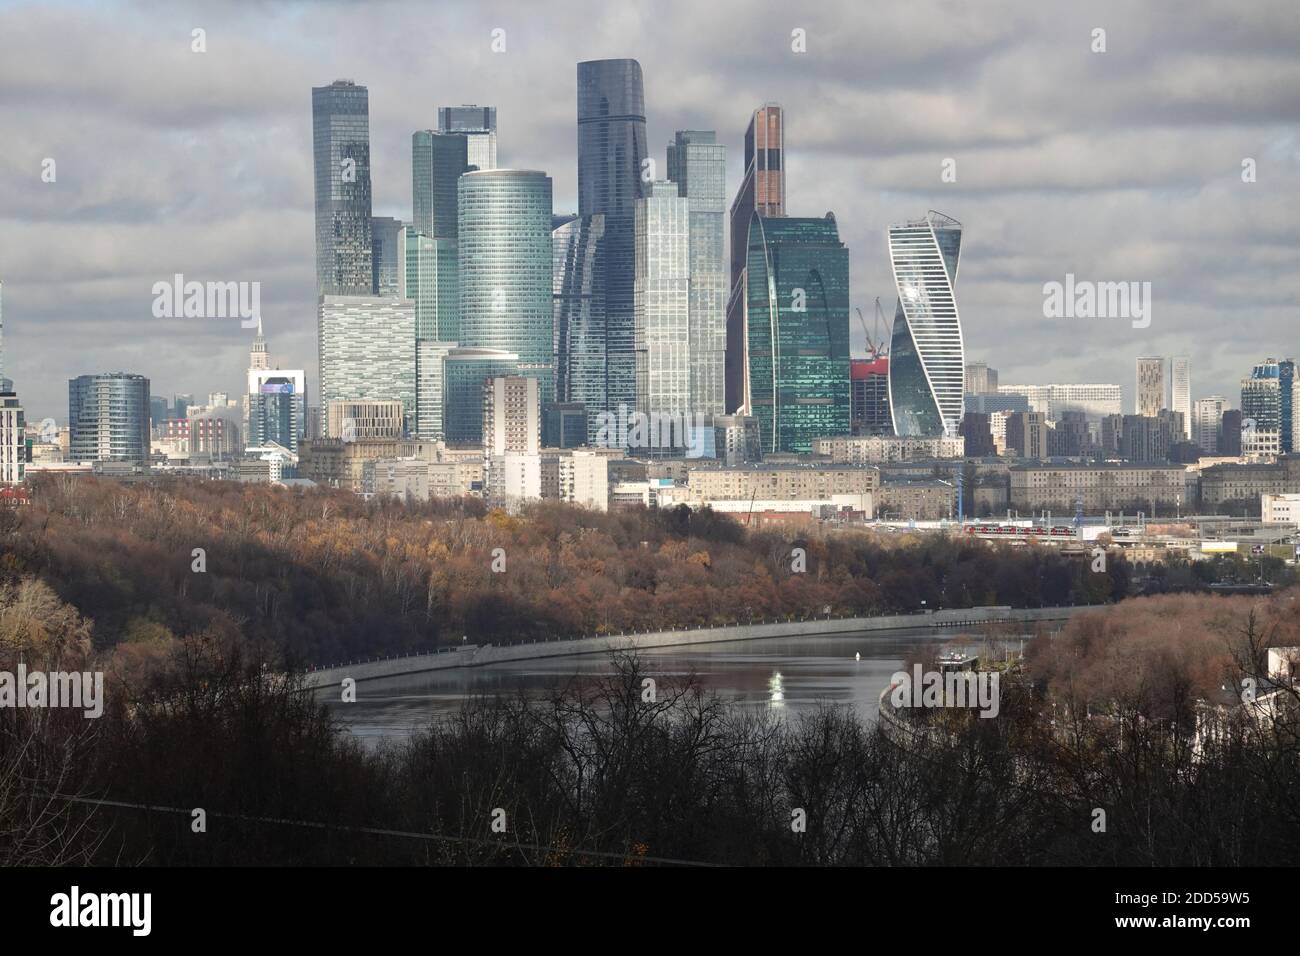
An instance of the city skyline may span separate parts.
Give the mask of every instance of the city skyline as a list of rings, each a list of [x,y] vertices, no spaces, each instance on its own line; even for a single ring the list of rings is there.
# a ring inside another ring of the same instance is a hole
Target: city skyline
[[[643,70],[649,157],[679,129],[713,129],[727,148],[728,198],[742,179],[743,131],[756,105],[779,101],[785,113],[789,209],[812,216],[833,209],[852,259],[852,305],[865,308],[892,286],[883,230],[928,208],[942,208],[967,224],[960,301],[967,360],[988,361],[1009,381],[1121,381],[1131,408],[1132,362],[1140,355],[1189,355],[1194,369],[1191,398],[1234,394],[1241,375],[1266,355],[1294,355],[1296,281],[1274,265],[1300,237],[1283,213],[1296,188],[1295,84],[1277,81],[1297,68],[1281,58],[1297,35],[1281,4],[1266,5],[1225,42],[1210,15],[1180,12],[1172,42],[1158,10],[1111,9],[1051,17],[1018,3],[977,21],[939,18],[922,48],[899,22],[846,7],[728,22],[729,4],[691,16],[729,26],[728,47],[717,47],[717,29],[675,33],[676,16],[589,9],[546,19],[528,10],[486,15],[462,6],[436,32],[447,57],[407,58],[354,52],[366,40],[428,41],[422,28],[395,30],[346,8],[306,9],[292,3],[267,15],[293,26],[294,40],[276,45],[274,22],[249,31],[241,12],[169,9],[158,22],[175,36],[143,40],[115,25],[112,9],[85,8],[71,24],[50,8],[0,7],[0,105],[15,136],[0,189],[0,278],[5,284],[5,374],[15,382],[31,419],[66,417],[66,381],[79,375],[122,369],[150,377],[155,394],[238,392],[249,338],[238,322],[152,318],[150,285],[179,272],[201,280],[262,282],[262,318],[280,361],[316,380],[309,90],[346,76],[370,91],[372,216],[410,218],[411,132],[437,126],[439,106],[470,102],[497,108],[499,166],[544,170],[555,182],[555,212],[577,212],[574,63],[609,57],[637,58]],[[1122,319],[1045,319],[1041,286],[1071,273],[1096,281],[1152,281],[1155,321],[1143,330]],[[1043,90],[1026,100],[1010,78],[1027,68],[1048,72],[1069,105]],[[131,83],[133,63],[173,71],[166,95]],[[1107,53],[1090,52],[1090,34],[1099,23],[1109,31]],[[1165,91],[1171,74],[1187,79],[1196,96]],[[207,52],[191,53],[191,30],[202,20]],[[806,30],[807,53],[792,52],[790,32]],[[492,53],[492,29],[505,29],[505,53]],[[1257,163],[1257,182],[1241,182],[1244,159]],[[346,54],[325,37],[356,34]],[[54,182],[40,178],[45,158],[58,163]],[[955,160],[955,182],[941,180],[945,159]],[[79,67],[54,76],[60,54]],[[66,225],[82,229],[81,242],[66,243]],[[870,36],[872,57],[855,48]],[[1227,69],[1235,83],[1212,83]]]

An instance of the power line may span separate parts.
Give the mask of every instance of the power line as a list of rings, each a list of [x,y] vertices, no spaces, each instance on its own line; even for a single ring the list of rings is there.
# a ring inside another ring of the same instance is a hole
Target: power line
[[[337,825],[314,821],[295,820],[283,818],[214,812],[208,815],[214,818],[256,823],[352,832],[362,834],[491,847],[578,855],[626,861],[631,859],[668,865],[700,867],[721,867],[725,864],[649,856],[630,857],[625,853],[556,847],[547,845],[512,842],[365,826]],[[80,804],[171,813],[193,816],[193,808],[181,808],[95,798],[80,797],[55,793],[43,795],[47,798]]]

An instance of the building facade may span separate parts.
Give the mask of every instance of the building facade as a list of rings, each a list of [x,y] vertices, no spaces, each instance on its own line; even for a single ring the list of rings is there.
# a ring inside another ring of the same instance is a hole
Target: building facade
[[[372,399],[401,401],[408,419],[414,419],[416,366],[415,308],[412,300],[393,297],[354,296],[322,296],[318,309],[318,339],[320,378],[320,400],[323,406],[338,400]]]
[[[649,183],[648,194],[636,201],[634,222],[636,251],[635,320],[636,407],[641,413],[666,412],[679,414],[691,411],[690,290],[690,201],[678,195],[678,186],[672,182]]]
[[[151,448],[149,418],[149,380],[142,375],[121,372],[80,376],[69,381],[69,416],[70,436],[69,459],[76,462],[116,462],[147,469]]]

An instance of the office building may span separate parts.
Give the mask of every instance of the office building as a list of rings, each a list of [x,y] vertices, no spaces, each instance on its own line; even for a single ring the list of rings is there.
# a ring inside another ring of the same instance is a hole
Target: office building
[[[449,351],[444,360],[444,430],[446,442],[451,445],[483,447],[484,385],[493,378],[521,375],[519,358],[517,354],[494,349],[458,347]]]
[[[690,411],[704,415],[721,415],[725,410],[726,309],[729,285],[724,258],[724,215],[726,203],[726,147],[717,143],[715,131],[686,130],[676,132],[674,142],[667,146],[668,179],[678,184],[680,193],[689,203],[689,249],[690,301],[689,305]]]
[[[888,357],[869,360],[850,360],[850,432],[855,435],[893,435],[893,426],[889,403],[888,378]]]
[[[439,107],[438,112],[438,131],[444,134],[458,134],[467,140],[467,160],[469,165],[480,170],[497,169],[496,107],[482,107],[475,105],[463,105],[452,107]]]
[[[985,362],[974,362],[965,364],[965,392],[969,395],[997,394],[999,390],[998,373],[996,369],[990,368]]]
[[[1010,384],[998,386],[998,395],[1024,395],[1031,410],[1043,413],[1049,422],[1060,421],[1067,412],[1082,412],[1090,422],[1097,422],[1109,415],[1118,415],[1122,413],[1122,388],[1116,384],[1063,384],[1023,385]],[[968,404],[968,410],[994,411],[999,409],[986,407],[992,396]]]
[[[1223,416],[1227,403],[1223,396],[1214,395],[1196,400],[1193,404],[1192,413],[1191,440],[1208,456],[1213,456],[1219,453]]]
[[[748,231],[747,285],[749,406],[760,430],[762,452],[808,452],[814,438],[849,434],[849,255],[839,236],[833,214],[822,218],[769,218],[756,213]]]
[[[636,258],[635,311],[636,409],[644,414],[662,412],[682,414],[692,411],[690,391],[692,358],[690,350],[689,306],[690,302],[690,225],[689,200],[679,196],[677,184],[670,182],[651,182],[646,196],[636,200],[634,221]]]
[[[561,403],[582,405],[586,410],[586,417],[593,429],[599,412],[607,409],[606,355],[605,266],[602,248],[606,220],[603,213],[572,218],[554,229],[552,234],[554,343],[556,370],[556,399]],[[587,438],[594,440],[594,433]]]
[[[895,434],[907,436],[956,436],[963,412],[964,380],[964,344],[954,290],[958,272],[962,231],[960,222],[932,211],[925,219],[893,226],[889,230],[889,252],[898,295],[890,352],[890,398]]]
[[[150,451],[149,406],[149,380],[142,375],[121,372],[82,376],[69,380],[69,415],[70,437],[69,460],[79,462],[116,462],[144,469],[148,467]]]
[[[582,446],[588,442],[588,426],[586,408],[582,403],[565,403],[558,402],[544,404],[542,415],[542,446],[546,448],[557,448],[566,449]]]
[[[1284,453],[1289,453],[1300,447],[1300,418],[1295,411],[1300,404],[1300,378],[1296,374],[1295,360],[1280,360],[1269,358],[1254,367],[1250,377],[1241,380],[1241,410],[1244,429],[1243,436],[1251,431],[1277,433],[1279,446]]]
[[[412,134],[412,226],[416,232],[434,239],[456,240],[458,232],[458,179],[472,167],[468,157],[468,138],[464,135],[441,133],[430,130],[420,130]]]
[[[755,111],[746,130],[744,144],[744,172],[739,190],[730,207],[730,292],[727,303],[726,322],[725,395],[726,410],[730,413],[749,411],[747,310],[748,298],[745,270],[748,262],[749,234],[754,215],[776,218],[785,216],[785,175],[783,114],[780,106],[768,103]]]
[[[326,438],[352,442],[379,439],[399,439],[404,433],[406,411],[399,400],[334,400],[328,402],[326,408]]]
[[[316,258],[318,295],[372,295],[374,287],[368,97],[368,89],[349,80],[338,80],[328,86],[312,88]]]
[[[414,432],[416,436],[429,440],[445,439],[445,369],[447,357],[458,347],[456,343],[416,338],[416,403]]]
[[[399,248],[399,238],[404,226],[400,220],[389,217],[371,217],[373,282],[371,295],[384,297],[400,295],[401,275],[403,260]]]
[[[604,270],[606,393],[606,409],[615,410],[621,405],[631,408],[636,406],[635,355],[635,201],[644,195],[642,178],[647,154],[644,90],[641,67],[634,59],[609,59],[577,63],[578,182],[579,216],[605,215],[602,255]]]
[[[354,296],[323,296],[318,308],[318,339],[320,378],[320,400],[324,408],[334,401],[363,399],[400,401],[409,419],[415,415],[416,344],[414,303],[408,299],[393,297]]]
[[[518,373],[539,379],[544,402],[554,400],[554,318],[553,305],[552,182],[542,171],[498,170],[469,172],[459,179],[459,342],[462,348],[502,350],[517,355]]]

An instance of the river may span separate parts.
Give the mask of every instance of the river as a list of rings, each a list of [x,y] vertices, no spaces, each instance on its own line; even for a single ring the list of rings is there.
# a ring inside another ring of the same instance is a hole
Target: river
[[[869,721],[875,718],[879,696],[906,658],[919,648],[976,650],[985,642],[976,629],[961,627],[947,629],[914,629],[822,637],[786,637],[690,646],[643,649],[640,653],[646,674],[662,685],[694,675],[705,689],[731,705],[748,708],[768,708],[790,716],[823,704],[851,705]],[[372,746],[386,739],[401,739],[456,711],[471,697],[543,693],[574,679],[590,681],[610,672],[609,657],[594,654],[503,663],[368,680],[358,683],[356,703],[342,703],[338,686],[320,690],[316,694],[345,729]],[[1009,646],[1018,650],[1022,642],[1012,639]]]

